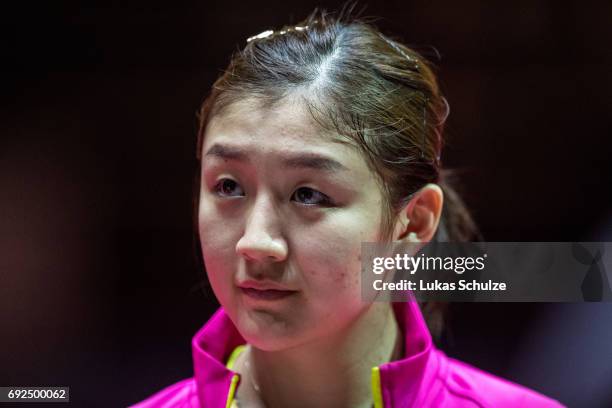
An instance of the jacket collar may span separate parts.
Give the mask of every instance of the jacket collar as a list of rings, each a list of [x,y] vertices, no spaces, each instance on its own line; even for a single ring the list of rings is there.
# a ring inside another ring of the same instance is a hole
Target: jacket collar
[[[428,389],[425,384],[432,375],[432,366],[436,361],[432,358],[434,346],[417,301],[392,303],[398,324],[404,336],[404,358],[379,366],[380,386],[384,407],[412,406],[422,399],[424,394],[419,390]],[[215,408],[225,408],[235,373],[226,367],[226,362],[233,350],[238,346],[246,343],[223,308],[219,308],[203,328],[199,330],[192,340],[192,348],[195,380],[199,399],[201,406]]]

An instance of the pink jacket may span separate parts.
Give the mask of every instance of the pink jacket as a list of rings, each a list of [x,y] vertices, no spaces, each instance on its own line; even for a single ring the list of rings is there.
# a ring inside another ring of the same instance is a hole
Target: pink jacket
[[[494,376],[461,362],[448,357],[434,346],[417,302],[393,303],[396,318],[404,334],[406,355],[403,359],[387,363],[372,369],[372,389],[376,408],[438,407],[561,407],[560,403],[519,385]],[[192,347],[195,376],[165,388],[144,401],[132,406],[136,408],[162,407],[167,408],[189,407],[230,408],[241,377],[229,368],[240,347],[245,341],[221,307],[193,338]]]

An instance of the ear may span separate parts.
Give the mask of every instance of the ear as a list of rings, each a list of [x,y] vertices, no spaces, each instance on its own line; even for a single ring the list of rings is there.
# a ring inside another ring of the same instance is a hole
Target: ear
[[[405,207],[400,212],[394,228],[393,238],[395,241],[402,240],[406,240],[410,242],[429,242],[433,237],[438,227],[443,207],[443,193],[440,187],[436,184],[430,183],[419,190]]]

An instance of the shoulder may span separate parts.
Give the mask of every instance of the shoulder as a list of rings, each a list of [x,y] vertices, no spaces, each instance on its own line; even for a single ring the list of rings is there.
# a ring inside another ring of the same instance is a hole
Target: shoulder
[[[130,408],[182,408],[199,407],[198,399],[195,381],[193,378],[189,378],[176,383],[161,390],[144,400],[140,402],[130,406]]]
[[[444,384],[445,392],[440,397],[447,402],[443,405],[453,406],[494,407],[532,407],[553,408],[564,407],[561,403],[526,387],[501,378],[454,359],[446,357],[447,367]]]

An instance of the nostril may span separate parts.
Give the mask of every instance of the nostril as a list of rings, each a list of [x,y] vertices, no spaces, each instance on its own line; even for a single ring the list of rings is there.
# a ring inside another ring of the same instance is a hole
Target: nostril
[[[255,261],[256,259],[247,253],[243,252],[239,252],[239,254],[240,254],[248,261]]]

